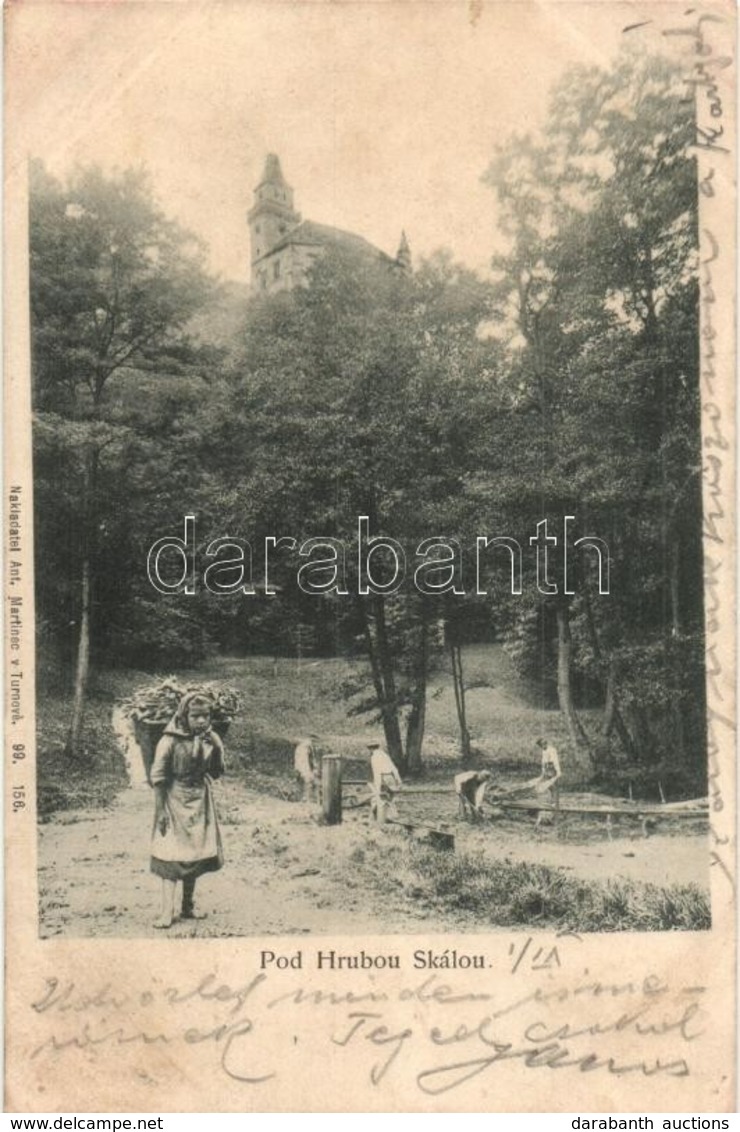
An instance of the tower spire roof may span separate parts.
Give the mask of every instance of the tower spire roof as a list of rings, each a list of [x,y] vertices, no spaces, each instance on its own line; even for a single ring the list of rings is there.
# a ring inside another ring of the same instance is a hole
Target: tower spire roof
[[[408,241],[405,230],[402,230],[399,246],[396,257],[396,261],[400,268],[405,272],[410,272],[412,263],[410,247]]]
[[[264,169],[259,184],[271,183],[278,185],[282,185],[286,184],[282,171],[279,158],[276,154],[271,153],[266,156]]]

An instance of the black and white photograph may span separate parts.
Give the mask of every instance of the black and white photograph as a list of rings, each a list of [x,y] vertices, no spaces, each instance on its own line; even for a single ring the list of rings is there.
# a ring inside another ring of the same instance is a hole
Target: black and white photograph
[[[175,964],[224,940],[246,947],[257,980],[403,971],[417,979],[490,978],[497,946],[508,974],[558,980],[573,940],[633,956],[663,938],[673,950],[711,940],[734,895],[729,764],[734,701],[714,638],[731,627],[733,417],[727,343],[715,353],[713,261],[735,255],[705,209],[734,207],[730,7],[687,11],[680,5],[471,3],[32,5],[10,28],[17,158],[9,173],[24,182],[28,420],[6,418],[6,430],[27,428],[32,473],[7,475],[6,643],[11,822],[30,820],[27,897],[41,948],[141,943]],[[692,1042],[702,987],[690,986],[676,1018],[655,995],[642,1029]],[[661,1077],[661,1104],[690,1069],[688,1044],[666,1056],[655,1047],[639,1073]],[[77,1009],[56,978],[42,982],[33,1009],[44,1020]],[[550,1021],[529,1024],[529,1056],[570,1032]],[[67,1047],[39,1045],[33,1066],[74,1064]],[[421,1072],[418,1087],[434,1097],[453,1087]],[[40,63],[32,47],[55,39],[59,58]],[[574,1042],[567,1056],[584,1071],[591,1049]],[[33,655],[20,662],[23,633],[31,633]],[[444,1104],[470,1104],[460,1087]]]

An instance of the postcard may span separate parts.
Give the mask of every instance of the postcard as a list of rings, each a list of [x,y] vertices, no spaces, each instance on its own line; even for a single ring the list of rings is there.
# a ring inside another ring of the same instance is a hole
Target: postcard
[[[735,7],[729,3],[506,2],[502,0],[30,2],[5,8],[5,642],[6,1108],[13,1112],[366,1112],[704,1113],[714,1129],[735,1106]]]

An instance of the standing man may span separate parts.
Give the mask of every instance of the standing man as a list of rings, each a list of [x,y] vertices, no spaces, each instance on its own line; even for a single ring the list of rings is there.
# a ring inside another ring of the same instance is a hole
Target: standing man
[[[300,739],[295,748],[294,755],[294,769],[300,792],[300,801],[314,803],[317,799],[317,790],[319,778],[319,760],[314,745],[317,736],[312,734],[307,737]]]
[[[544,795],[548,802],[557,806],[559,798],[559,789],[557,785],[562,775],[561,766],[558,751],[549,739],[543,737],[537,740],[537,745],[541,751],[541,774],[531,784],[537,793]],[[536,825],[542,825],[546,820],[550,822],[553,820],[550,811],[540,811],[537,818]]]
[[[390,814],[397,814],[393,799],[394,795],[403,785],[399,772],[385,749],[379,741],[372,741],[367,745],[371,753],[370,765],[372,778],[371,787],[371,816],[377,821],[383,821]]]

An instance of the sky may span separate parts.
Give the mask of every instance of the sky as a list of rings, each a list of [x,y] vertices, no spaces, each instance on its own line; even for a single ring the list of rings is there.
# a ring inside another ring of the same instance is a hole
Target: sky
[[[641,37],[649,47],[668,6],[605,3],[522,3],[493,0],[234,0],[230,4],[167,0],[47,3],[30,0],[6,11],[9,65],[7,172],[22,177],[26,155],[41,156],[51,171],[64,177],[76,164],[98,163],[107,170],[145,164],[157,198],[167,213],[206,241],[212,269],[226,279],[249,281],[249,245],[246,215],[268,151],[277,153],[303,217],[356,232],[393,255],[404,228],[416,259],[444,246],[468,266],[484,271],[497,245],[494,193],[480,182],[495,149],[513,132],[537,131],[544,120],[551,83],[572,63],[609,64],[626,35]],[[643,21],[652,22],[627,34],[622,29]]]

